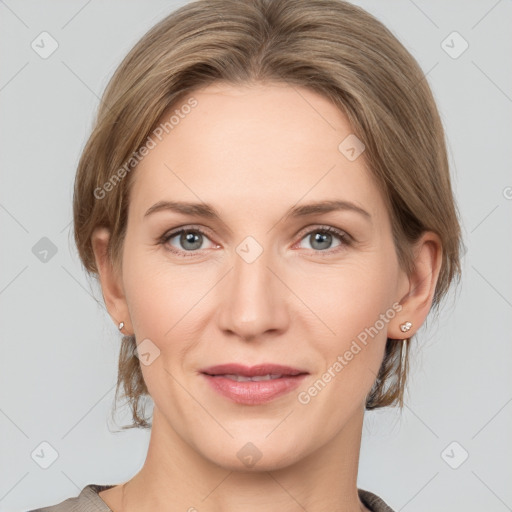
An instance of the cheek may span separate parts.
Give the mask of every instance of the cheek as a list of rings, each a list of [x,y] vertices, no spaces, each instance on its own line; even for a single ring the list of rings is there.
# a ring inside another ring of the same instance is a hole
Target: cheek
[[[344,403],[346,408],[352,407],[363,401],[376,378],[384,353],[389,322],[397,315],[397,309],[393,305],[393,283],[395,273],[392,261],[388,264],[385,259],[377,257],[376,253],[368,254],[358,260],[347,261],[335,269],[330,268],[316,273],[314,281],[303,283],[299,293],[304,297],[309,297],[305,301],[317,317],[311,317],[310,325],[317,327],[311,328],[316,351],[324,366],[321,370],[320,381],[316,387],[321,390],[325,383],[326,392],[322,391],[323,398],[319,399],[318,403]]]
[[[334,266],[320,266],[314,270],[314,276],[309,279],[299,279],[294,285],[293,289],[315,315],[317,324],[324,330],[327,335],[342,342],[354,338],[366,328],[370,328],[392,306],[396,272],[392,266],[386,265],[385,258],[377,257],[377,253],[369,253],[356,256]]]
[[[393,270],[382,272],[379,264],[372,265],[367,261],[361,265],[351,265],[315,280],[315,287],[319,286],[323,293],[310,294],[310,306],[321,318],[321,324],[316,318],[311,320],[317,326],[312,331],[314,342],[312,347],[323,364],[316,376],[298,397],[300,403],[311,418],[317,418],[321,422],[326,436],[335,434],[354,412],[365,404],[365,400],[375,381],[384,355],[388,324],[397,315],[391,295]],[[314,335],[323,331],[326,335]],[[303,287],[304,294],[308,287]]]
[[[126,295],[135,332],[138,338],[151,338],[157,345],[172,337],[190,321],[189,315],[194,315],[201,300],[211,286],[209,274],[192,265],[178,265],[167,259],[163,248],[152,248],[146,252],[140,249],[142,243],[137,247],[133,246],[131,250],[127,249],[125,263],[123,269]]]
[[[150,393],[156,404],[163,390],[170,393],[179,393],[172,378],[182,365],[187,353],[192,347],[196,338],[194,331],[198,325],[197,319],[201,314],[202,298],[210,287],[206,285],[205,275],[198,275],[196,279],[191,278],[191,271],[184,272],[182,268],[174,266],[160,257],[158,262],[154,256],[142,255],[138,258],[133,256],[127,266],[128,274],[125,290],[129,300],[130,313],[137,342],[141,343],[148,338],[155,347],[150,349],[151,357],[158,356],[148,365],[141,364],[142,375]]]
[[[129,284],[126,288],[127,296],[129,296],[129,303],[130,313],[137,339],[149,338],[157,344],[164,335],[176,323],[175,316],[179,313],[180,303],[177,297],[176,290],[171,287],[167,276],[158,274],[153,271],[133,272],[129,279]]]

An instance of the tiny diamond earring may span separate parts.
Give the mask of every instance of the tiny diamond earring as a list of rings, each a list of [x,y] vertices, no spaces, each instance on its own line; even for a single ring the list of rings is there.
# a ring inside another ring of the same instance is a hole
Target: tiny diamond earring
[[[406,332],[409,331],[412,326],[412,323],[408,321],[400,325],[400,329],[402,332]]]
[[[124,322],[120,322],[118,327],[120,331],[122,330],[124,326]]]

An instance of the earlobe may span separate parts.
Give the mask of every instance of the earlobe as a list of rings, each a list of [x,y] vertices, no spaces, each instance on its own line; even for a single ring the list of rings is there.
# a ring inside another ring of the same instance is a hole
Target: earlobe
[[[91,243],[93,249],[104,301],[107,309],[117,328],[123,322],[123,327],[119,329],[126,333],[131,331],[130,319],[126,300],[124,294],[122,283],[122,275],[119,269],[114,268],[114,265],[109,256],[107,250],[110,237],[110,233],[108,229],[104,227],[99,227],[94,230],[91,239]]]
[[[394,339],[402,339],[411,337],[422,325],[430,311],[442,262],[442,245],[439,237],[436,233],[428,231],[424,233],[414,248],[414,270],[408,278],[409,291],[404,297],[400,297],[400,302],[402,309],[396,318],[396,322],[391,325],[388,331],[388,337]]]

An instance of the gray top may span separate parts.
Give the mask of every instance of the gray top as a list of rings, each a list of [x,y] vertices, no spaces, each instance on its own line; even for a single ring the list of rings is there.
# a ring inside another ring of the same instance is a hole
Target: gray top
[[[112,512],[105,502],[99,497],[98,493],[106,489],[113,487],[115,485],[107,485],[89,484],[83,488],[81,492],[77,497],[69,498],[58,504],[33,510],[28,512]],[[359,498],[364,504],[368,508],[373,512],[394,512],[378,495],[366,490],[358,489]]]

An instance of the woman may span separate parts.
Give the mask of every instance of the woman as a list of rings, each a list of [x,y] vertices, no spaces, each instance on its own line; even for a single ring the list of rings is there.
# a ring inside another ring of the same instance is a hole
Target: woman
[[[75,240],[85,269],[100,280],[106,307],[123,335],[117,385],[132,406],[133,427],[152,428],[148,454],[142,469],[129,481],[116,485],[87,485],[79,496],[40,510],[54,512],[69,510],[117,512],[174,510],[203,511],[393,511],[383,498],[356,486],[364,411],[397,404],[402,407],[407,371],[408,343],[460,273],[460,229],[450,181],[443,129],[430,89],[416,61],[381,23],[358,7],[338,0],[204,0],[187,4],[160,22],[137,43],[116,71],[102,99],[96,124],[81,158],[75,182],[74,209]],[[149,395],[154,404],[152,423],[145,418],[141,400]]]

